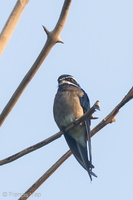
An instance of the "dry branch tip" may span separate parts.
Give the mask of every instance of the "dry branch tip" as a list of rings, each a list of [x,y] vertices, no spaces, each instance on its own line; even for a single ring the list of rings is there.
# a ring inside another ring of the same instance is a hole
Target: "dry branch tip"
[[[91,118],[89,118],[93,120],[94,119],[98,119],[98,117],[91,115]]]
[[[117,119],[113,118],[112,119],[110,122],[110,123],[115,122],[117,121],[115,120]]]
[[[100,111],[100,101],[98,99],[95,104],[95,109]]]

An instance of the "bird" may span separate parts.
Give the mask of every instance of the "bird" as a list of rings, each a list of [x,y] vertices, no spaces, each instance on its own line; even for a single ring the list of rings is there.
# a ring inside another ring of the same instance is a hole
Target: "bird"
[[[58,77],[58,89],[54,100],[53,111],[54,119],[56,123],[60,130],[64,132],[64,136],[69,147],[72,153],[80,164],[88,173],[90,177],[90,180],[92,180],[92,175],[96,177],[97,177],[95,173],[91,171],[93,170],[91,169],[95,167],[92,164],[91,146],[90,125],[90,119],[88,119],[84,122],[81,123],[70,130],[66,132],[64,131],[66,127],[72,123],[77,119],[80,117],[90,109],[90,102],[88,96],[85,91],[81,88],[77,81],[72,75],[64,74]],[[89,147],[87,147],[87,144],[89,144]],[[88,149],[89,151],[89,156],[88,153]],[[89,142],[86,141],[89,140]]]

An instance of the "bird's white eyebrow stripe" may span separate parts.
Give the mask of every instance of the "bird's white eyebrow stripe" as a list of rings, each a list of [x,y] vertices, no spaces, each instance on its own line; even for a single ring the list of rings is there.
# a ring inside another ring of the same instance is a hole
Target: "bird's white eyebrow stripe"
[[[65,77],[64,77],[59,80],[61,81],[68,78],[71,79],[75,80],[77,83],[77,81],[74,77],[69,76]]]
[[[63,80],[62,79],[61,83],[58,84],[61,85],[62,85],[66,83],[66,84],[73,85],[77,87],[79,87],[77,85],[69,81]]]

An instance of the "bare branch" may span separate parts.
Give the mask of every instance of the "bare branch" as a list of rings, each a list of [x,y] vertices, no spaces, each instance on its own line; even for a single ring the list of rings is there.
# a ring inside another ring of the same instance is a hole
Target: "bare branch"
[[[7,21],[0,35],[0,56],[4,50],[4,49],[10,38],[18,22],[23,11],[25,7],[29,1],[30,0],[18,0],[14,8]]]
[[[60,38],[60,34],[64,26],[64,22],[65,23],[72,0],[65,0],[60,16],[58,21],[53,31],[49,32],[48,29],[46,32],[46,28],[44,28],[46,33],[47,33],[47,40],[43,48],[31,68],[25,76],[16,90],[3,110],[0,117],[0,127],[14,106],[24,90],[35,74],[50,51],[54,45],[58,42],[62,42],[62,40]]]
[[[57,139],[64,133],[61,131],[52,136],[34,145],[19,152],[11,156],[0,161],[0,165],[3,165],[13,161],[25,155],[42,147],[48,144],[56,139]],[[91,115],[97,110],[95,109],[99,109],[99,101],[97,101],[90,109],[87,113],[75,121],[67,127],[66,128],[64,131],[67,131],[71,129],[75,126],[86,120],[87,118],[91,117]]]
[[[70,150],[66,152],[54,165],[39,178],[22,196],[17,200],[25,200],[34,193],[35,190],[38,189],[41,184],[51,176],[49,175],[52,175],[57,168],[71,155],[71,151]]]
[[[23,196],[18,199],[21,200],[26,200],[29,196],[29,195],[33,194],[33,193],[41,184],[45,182],[48,177],[70,156],[72,154],[70,150],[66,152],[67,153],[63,155],[49,170],[37,181],[25,192]],[[131,89],[123,99],[112,111],[108,116],[104,118],[105,119],[101,121],[91,132],[91,136],[92,136],[101,129],[108,124],[114,121],[115,120],[113,120],[117,113],[118,113],[119,109],[120,109],[129,101],[133,98],[133,86]],[[106,124],[105,122],[106,120]]]

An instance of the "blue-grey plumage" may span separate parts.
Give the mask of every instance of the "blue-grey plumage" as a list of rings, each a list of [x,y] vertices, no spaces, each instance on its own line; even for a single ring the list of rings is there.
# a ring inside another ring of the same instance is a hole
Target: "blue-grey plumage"
[[[77,82],[75,78],[70,75],[63,75],[58,78],[58,83],[59,85],[57,93],[55,97],[54,104],[53,113],[54,111],[54,118],[60,130],[64,130],[64,128],[80,117],[86,112],[90,109],[90,105],[88,96],[87,95]],[[78,161],[82,166],[82,167],[86,169],[89,174],[91,180],[92,180],[91,175],[97,176],[92,172],[92,170],[93,166],[91,162],[92,162],[91,157],[91,153],[90,132],[90,121],[89,119],[82,123],[80,124],[69,131],[64,133],[65,138],[73,154]],[[87,145],[87,141],[89,138],[89,160],[88,158]]]

